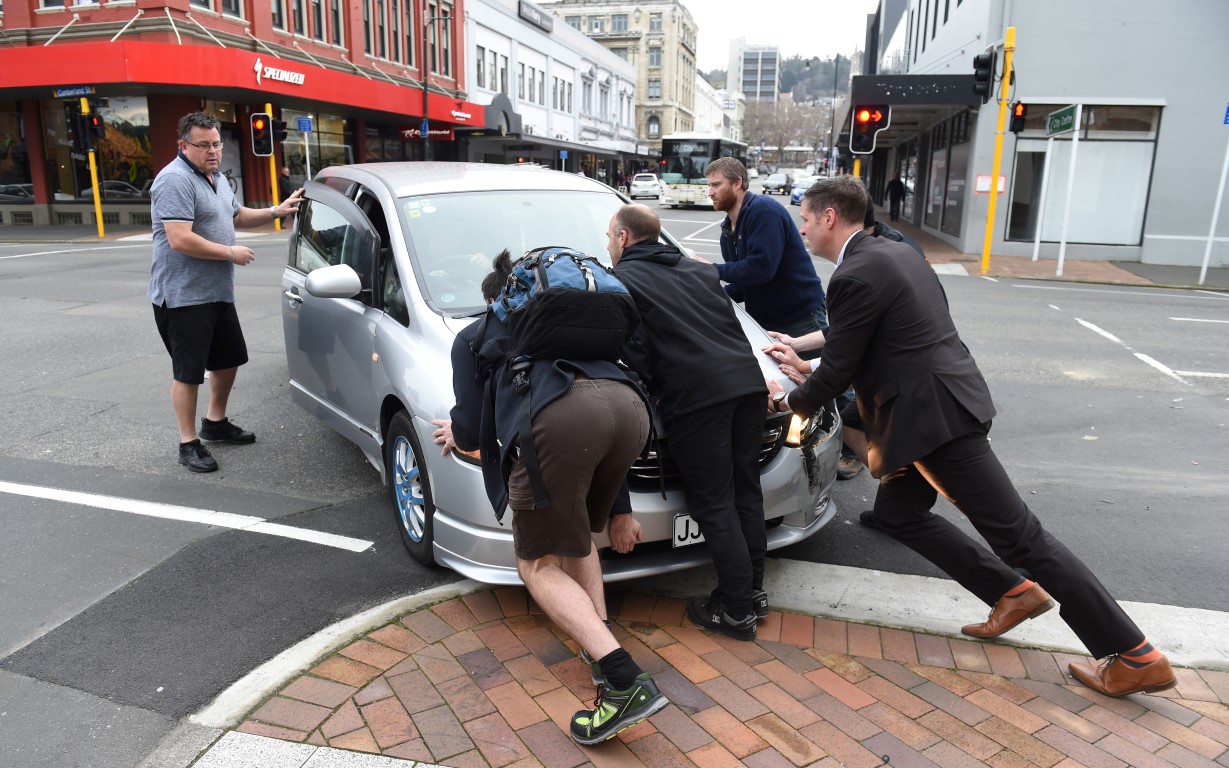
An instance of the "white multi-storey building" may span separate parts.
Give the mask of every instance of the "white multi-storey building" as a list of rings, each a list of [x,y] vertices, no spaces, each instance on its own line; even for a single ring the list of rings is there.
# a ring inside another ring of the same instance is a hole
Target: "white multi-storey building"
[[[731,89],[740,89],[747,101],[776,101],[780,90],[780,53],[777,47],[748,45],[745,38],[737,38],[730,41],[730,50],[727,74],[727,87]]]

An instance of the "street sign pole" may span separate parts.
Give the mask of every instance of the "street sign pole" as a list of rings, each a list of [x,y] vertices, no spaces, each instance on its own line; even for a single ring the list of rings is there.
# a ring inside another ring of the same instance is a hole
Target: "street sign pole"
[[[94,137],[88,137],[88,158],[93,194],[97,230],[99,238],[105,237],[105,231],[101,206],[101,191],[98,176]],[[80,96],[80,103],[81,114],[87,117],[90,113],[90,106],[89,99],[85,96]],[[83,128],[86,121],[80,121]]]
[[[1004,61],[1000,87],[999,106],[991,180],[991,188],[988,206],[980,274],[985,275],[989,272],[990,254],[994,231],[994,224],[998,194],[997,183],[1000,174],[1003,137],[1008,107],[1008,101],[1012,70],[1012,61],[1015,48],[1016,31],[1015,27],[1008,27],[1005,32],[1004,53]]]
[[[1226,155],[1224,160],[1210,227],[1201,268],[1199,280],[1200,285],[1204,284],[1209,264],[1220,209],[1222,204],[1227,174],[1229,170],[1229,145],[1227,145]],[[1227,108],[1225,123],[1229,125],[1229,108]]]
[[[1069,225],[1071,203],[1073,196],[1079,136],[1082,117],[1082,104],[1076,104],[1074,116],[1071,156],[1067,184],[1067,197],[1064,207],[1062,231],[1057,265],[1056,276],[1062,276],[1064,267],[1065,255]]]
[[[1039,257],[1039,251],[1048,187],[1050,169],[1054,140],[1052,135],[1047,140],[1046,153],[1043,170],[1039,200],[1032,261],[1037,261]]]

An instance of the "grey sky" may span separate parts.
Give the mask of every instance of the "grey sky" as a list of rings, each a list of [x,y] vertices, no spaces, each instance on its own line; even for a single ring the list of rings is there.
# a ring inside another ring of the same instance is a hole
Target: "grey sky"
[[[829,58],[838,53],[848,55],[864,47],[866,16],[875,10],[878,0],[682,0],[698,25],[697,66],[704,71],[727,67],[730,39],[744,36],[750,45],[776,45],[786,59],[794,55]]]

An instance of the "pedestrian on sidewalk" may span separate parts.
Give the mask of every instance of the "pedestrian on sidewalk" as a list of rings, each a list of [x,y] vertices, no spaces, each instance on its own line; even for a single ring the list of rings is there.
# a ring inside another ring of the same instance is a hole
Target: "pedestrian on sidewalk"
[[[647,442],[651,422],[646,404],[624,369],[604,360],[536,360],[528,369],[528,393],[522,396],[512,367],[512,338],[506,324],[489,310],[484,319],[469,325],[457,335],[452,349],[453,383],[456,402],[448,419],[435,419],[434,441],[444,452],[480,450],[486,488],[497,516],[510,506],[518,575],[542,611],[582,647],[582,659],[590,663],[598,694],[594,709],[576,712],[569,733],[576,742],[590,746],[607,740],[665,707],[669,701],[612,635],[605,604],[602,572],[592,534],[610,527],[611,547],[625,554],[641,540],[640,526],[631,513],[626,473]],[[521,453],[520,414],[523,397],[531,397],[532,441],[549,506],[536,508],[528,463]],[[507,249],[500,254],[480,287],[488,304],[496,300],[513,269]],[[493,389],[493,402],[488,400],[488,386]]]
[[[889,181],[886,187],[886,192],[889,199],[890,209],[890,221],[895,221],[899,220],[902,202],[906,192],[906,188],[898,172],[893,179]]]
[[[868,443],[871,472],[880,480],[872,520],[889,535],[917,551],[993,608],[985,622],[962,627],[964,635],[991,639],[1050,609],[1056,596],[1062,617],[1101,665],[1072,662],[1068,670],[1083,683],[1108,696],[1166,690],[1177,683],[1167,658],[1154,648],[1090,570],[1045,528],[1023,502],[991,448],[988,434],[995,411],[986,382],[955,329],[942,288],[932,269],[902,245],[867,235],[862,229],[867,196],[860,180],[848,176],[821,180],[802,198],[803,235],[812,251],[837,265],[830,282],[832,321],[818,367],[799,388],[773,402],[774,408],[809,415],[853,381]],[[940,492],[965,514],[994,553],[931,510]],[[797,360],[788,346],[775,344],[769,350],[782,362]],[[771,391],[784,392],[778,383],[769,381]]]
[[[255,435],[228,420],[227,405],[239,366],[248,362],[247,349],[235,307],[234,268],[254,262],[253,250],[235,243],[235,228],[255,228],[298,211],[300,192],[273,208],[255,209],[241,206],[219,168],[223,148],[219,120],[211,114],[193,111],[178,122],[178,156],[158,173],[150,190],[153,239],[151,275],[148,293],[159,332],[172,361],[173,375],[171,397],[180,434],[178,460],[192,472],[214,472],[219,466],[201,439],[240,445],[255,442]],[[209,406],[198,435],[196,424],[198,391],[207,370],[210,374]]]
[[[699,626],[741,640],[755,640],[757,617],[768,615],[768,601],[763,585],[767,541],[759,464],[765,421],[762,404],[766,392],[760,366],[749,346],[732,304],[712,267],[659,240],[661,225],[657,213],[643,204],[623,205],[608,227],[608,250],[617,275],[632,294],[642,321],[624,354],[624,361],[643,378],[665,424],[670,456],[682,475],[688,512],[699,527],[716,568],[717,588],[709,598],[691,599],[687,607],[688,617]]]

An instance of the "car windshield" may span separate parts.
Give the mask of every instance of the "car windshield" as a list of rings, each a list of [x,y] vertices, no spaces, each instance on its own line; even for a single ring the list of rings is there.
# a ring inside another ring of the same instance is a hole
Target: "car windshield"
[[[565,246],[596,257],[609,264],[606,233],[610,219],[623,203],[613,192],[537,191],[483,191],[403,198],[400,205],[409,235],[416,270],[428,300],[439,310],[451,315],[478,313],[484,308],[480,285],[500,251],[507,247],[515,260],[531,249],[550,246]]]
[[[785,175],[781,174],[773,174],[768,177],[767,182],[779,183],[778,182],[782,183],[786,181]]]

